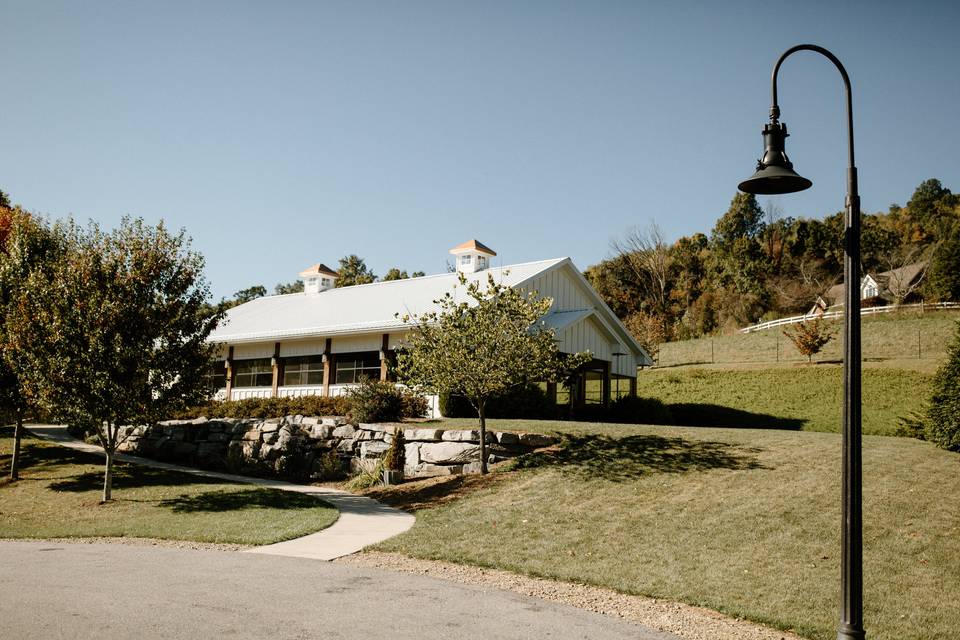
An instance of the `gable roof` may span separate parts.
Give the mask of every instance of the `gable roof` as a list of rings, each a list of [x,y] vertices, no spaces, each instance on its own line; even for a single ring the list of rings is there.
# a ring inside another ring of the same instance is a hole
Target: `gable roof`
[[[459,284],[460,273],[446,273],[436,275],[335,288],[318,293],[298,293],[260,297],[228,310],[226,318],[207,339],[211,342],[238,343],[345,335],[374,332],[401,332],[409,328],[398,315],[418,315],[439,310],[438,299],[448,292],[461,299],[465,298],[465,287]],[[521,287],[538,276],[562,268],[593,303],[589,309],[551,311],[543,319],[544,324],[558,332],[588,317],[596,321],[608,335],[634,352],[640,365],[652,365],[651,358],[567,257],[547,260],[497,267],[462,275],[470,282],[485,282],[489,276],[504,286]]]
[[[406,326],[395,314],[419,315],[439,309],[435,301],[449,291],[463,295],[464,287],[459,286],[459,273],[446,273],[436,275],[335,288],[317,293],[298,293],[261,297],[229,309],[226,318],[210,335],[210,342],[252,342],[272,339],[317,337],[376,331],[403,330]],[[468,281],[486,281],[488,276],[507,286],[514,286],[563,261],[563,258],[488,269],[470,274],[464,274]]]
[[[497,256],[496,252],[491,249],[482,243],[475,239],[472,239],[454,247],[449,252],[453,254],[460,253],[467,251],[475,251],[485,253],[492,256]]]

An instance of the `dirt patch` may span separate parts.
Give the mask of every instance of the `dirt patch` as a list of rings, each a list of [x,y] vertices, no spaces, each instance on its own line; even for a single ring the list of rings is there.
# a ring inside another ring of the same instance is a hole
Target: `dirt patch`
[[[364,552],[335,560],[342,564],[422,575],[454,582],[511,591],[631,621],[690,640],[802,640],[800,636],[725,616],[716,612],[675,602],[622,594],[612,590],[597,587],[529,577],[504,571],[473,567],[446,562],[416,559],[394,553],[374,552]]]

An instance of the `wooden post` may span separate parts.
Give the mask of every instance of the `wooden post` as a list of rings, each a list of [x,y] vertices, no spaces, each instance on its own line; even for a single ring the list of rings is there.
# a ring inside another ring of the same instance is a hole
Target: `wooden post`
[[[225,363],[226,373],[225,398],[226,402],[231,400],[232,392],[233,375],[232,364],[234,352],[234,347],[230,346],[228,350],[228,356]]]
[[[278,394],[279,381],[281,364],[280,359],[280,342],[276,342],[275,345],[274,354],[272,360],[272,384],[271,397],[276,398]]]
[[[607,361],[603,361],[603,368],[602,393],[602,402],[604,409],[609,408],[611,397],[611,363]]]
[[[637,396],[637,377],[632,377],[628,380],[630,380],[630,396],[635,397]]]
[[[333,356],[331,352],[332,342],[332,338],[327,338],[325,344],[325,349],[323,353],[323,397],[329,397],[330,393],[329,389],[330,385],[330,380],[332,373],[332,360]]]
[[[382,342],[380,352],[380,381],[387,381],[388,377],[388,363],[389,333],[384,333],[382,336]]]

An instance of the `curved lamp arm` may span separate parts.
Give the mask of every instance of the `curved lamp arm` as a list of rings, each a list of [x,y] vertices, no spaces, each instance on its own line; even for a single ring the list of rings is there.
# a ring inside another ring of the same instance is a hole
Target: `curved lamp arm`
[[[849,167],[855,167],[853,123],[852,96],[850,79],[845,68],[838,58],[830,51],[817,45],[809,44],[801,44],[790,48],[781,55],[774,66],[771,77],[772,106],[770,112],[770,119],[775,122],[779,120],[780,112],[778,101],[778,73],[783,62],[791,55],[799,51],[812,51],[822,55],[831,61],[841,74],[845,86],[847,122]]]

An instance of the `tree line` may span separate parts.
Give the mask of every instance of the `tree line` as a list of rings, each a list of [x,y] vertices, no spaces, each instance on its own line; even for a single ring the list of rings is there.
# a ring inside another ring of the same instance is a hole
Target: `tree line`
[[[585,275],[640,342],[654,353],[660,343],[726,332],[760,321],[805,313],[832,286],[842,281],[844,216],[842,211],[821,219],[787,217],[770,201],[763,208],[753,195],[737,193],[726,211],[716,222],[710,234],[698,233],[668,243],[655,222],[644,228],[634,228],[612,243],[613,256],[587,269]],[[928,179],[919,185],[905,206],[891,205],[887,211],[862,215],[862,272],[875,273],[897,270],[910,264],[925,263],[917,293],[929,301],[960,301],[960,194],[954,194],[937,179]],[[910,289],[904,286],[897,295],[904,296]]]

